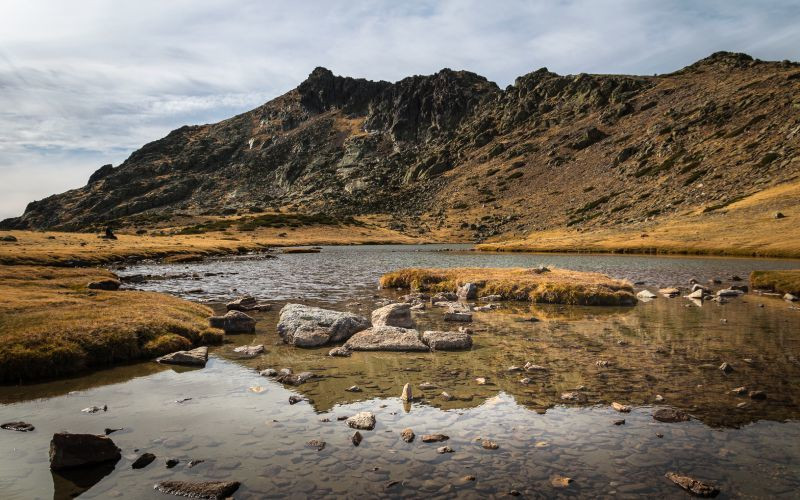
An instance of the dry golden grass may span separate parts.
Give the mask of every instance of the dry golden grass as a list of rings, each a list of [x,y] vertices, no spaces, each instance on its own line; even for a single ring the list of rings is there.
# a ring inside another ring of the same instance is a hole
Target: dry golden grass
[[[295,228],[259,228],[253,231],[237,231],[213,232],[191,235],[153,236],[145,235],[117,234],[118,240],[99,239],[97,234],[77,233],[20,231],[2,231],[0,235],[14,235],[18,242],[0,242],[0,264],[11,265],[51,265],[60,266],[83,265],[101,265],[125,260],[158,259],[169,258],[174,262],[196,260],[206,256],[230,254],[262,250],[267,247],[276,246],[411,243],[428,242],[424,237],[412,237],[381,227],[312,225]]]
[[[521,239],[489,242],[476,246],[483,251],[658,253],[777,257],[799,258],[800,252],[800,182],[793,182],[765,190],[724,207],[709,211],[707,206],[701,206],[691,212],[658,219],[652,222],[631,227],[597,229],[584,232],[568,229],[557,229],[532,233]],[[787,217],[775,219],[775,213],[780,211]]]
[[[623,305],[635,303],[632,286],[629,282],[613,279],[599,273],[583,272],[560,269],[538,274],[527,268],[407,268],[384,274],[379,281],[382,288],[395,288],[435,292],[447,291],[454,292],[458,286],[471,282],[477,284],[479,297],[497,294],[508,300],[520,300],[542,303],[581,305]]]
[[[158,293],[135,291],[104,291],[87,289],[87,282],[114,277],[109,271],[87,268],[79,269],[21,266],[0,266],[0,382],[16,382],[67,375],[94,367],[102,367],[133,360],[149,358],[201,344],[221,341],[221,332],[208,327],[207,317],[213,313],[208,307]]]
[[[800,297],[800,269],[797,270],[753,271],[750,275],[750,284],[752,288],[775,291],[781,293],[789,293]]]

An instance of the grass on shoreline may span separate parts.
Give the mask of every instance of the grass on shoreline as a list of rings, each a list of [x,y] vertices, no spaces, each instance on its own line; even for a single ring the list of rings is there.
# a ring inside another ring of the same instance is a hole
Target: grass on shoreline
[[[455,292],[457,287],[468,282],[476,283],[478,290],[478,296],[499,295],[508,300],[519,300],[540,303],[579,305],[628,305],[636,302],[631,284],[625,281],[613,279],[599,273],[583,272],[560,269],[538,274],[527,268],[407,268],[394,271],[383,275],[380,280],[381,288],[394,288],[434,292]]]
[[[750,275],[750,286],[755,289],[769,290],[780,293],[789,293],[800,297],[800,269],[796,270],[753,271]]]
[[[223,338],[220,331],[209,328],[207,318],[213,312],[207,307],[167,295],[150,292],[88,290],[88,282],[114,277],[112,273],[97,269],[75,269],[21,266],[0,266],[0,383],[16,383],[73,374],[89,368],[105,367],[133,360],[146,359],[201,344],[218,343]]]

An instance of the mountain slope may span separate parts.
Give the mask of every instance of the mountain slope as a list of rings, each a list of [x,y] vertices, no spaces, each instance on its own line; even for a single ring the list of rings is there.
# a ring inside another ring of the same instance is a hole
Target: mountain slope
[[[29,204],[23,216],[2,221],[5,228],[91,229],[105,224],[141,226],[180,215],[207,216],[281,209],[309,213],[323,211],[338,215],[389,214],[397,227],[416,232],[432,231],[460,239],[513,238],[556,228],[582,231],[633,225],[701,210],[718,211],[748,195],[798,178],[800,134],[800,64],[757,61],[746,55],[720,52],[667,76],[587,75],[561,76],[542,69],[520,77],[505,90],[476,74],[445,69],[431,76],[415,76],[393,83],[339,77],[319,67],[298,88],[253,110],[215,124],[183,127],[135,152],[119,167],[104,166],[92,175],[87,186]]]

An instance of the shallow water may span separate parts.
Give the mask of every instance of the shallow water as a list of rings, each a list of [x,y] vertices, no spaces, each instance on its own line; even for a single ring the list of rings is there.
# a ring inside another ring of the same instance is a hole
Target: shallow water
[[[0,387],[0,421],[27,420],[38,428],[31,434],[0,430],[0,490],[3,498],[65,498],[82,491],[87,498],[167,498],[151,489],[159,479],[238,480],[244,483],[236,498],[356,496],[504,496],[513,488],[530,497],[661,495],[680,498],[685,494],[662,476],[672,469],[720,485],[723,497],[795,497],[800,477],[800,312],[778,298],[750,294],[722,305],[708,302],[699,307],[682,298],[661,298],[629,308],[505,305],[499,312],[475,313],[473,350],[466,352],[406,353],[356,353],[350,358],[328,358],[326,348],[304,350],[276,344],[277,310],[290,300],[368,314],[379,301],[399,294],[375,289],[381,273],[403,266],[556,266],[598,271],[647,284],[649,289],[735,275],[746,277],[752,269],[799,268],[798,261],[583,255],[474,254],[459,247],[379,247],[325,247],[321,253],[228,259],[173,266],[143,263],[120,273],[172,276],[135,285],[139,288],[166,291],[216,304],[244,292],[276,304],[273,311],[255,314],[259,320],[256,335],[229,336],[228,343],[215,349],[206,369],[173,369],[150,363],[140,363],[55,382],[18,387]],[[47,461],[48,440],[56,430],[100,433],[106,428],[125,428],[111,436],[124,453],[116,468],[72,481],[49,472]],[[354,431],[335,418],[365,410],[376,413],[377,425],[356,448],[349,442]],[[268,367],[313,371],[321,377],[298,387],[284,387],[256,371]],[[688,423],[659,423],[651,415],[661,406],[673,406],[693,415]],[[237,360],[233,347],[248,343],[264,343],[268,353],[254,360]],[[420,329],[446,327],[436,307],[414,317]],[[130,462],[145,450],[157,454],[158,460],[142,470],[131,470]],[[546,372],[522,375],[506,369],[530,361],[548,368]],[[420,399],[405,407],[398,397],[403,383],[411,382]],[[767,399],[759,402],[729,391],[739,385],[766,392]],[[565,404],[559,395],[582,385],[586,402]],[[418,441],[422,433],[448,433],[449,442],[428,444]],[[574,479],[567,488],[556,489],[549,480],[557,474]],[[410,426],[419,437],[411,444],[401,441],[400,430]],[[633,406],[632,413],[618,413],[609,406],[613,400]],[[109,411],[84,415],[81,408],[107,404]],[[311,438],[327,441],[322,452],[304,446]],[[500,449],[483,450],[477,437],[492,439]],[[294,393],[312,400],[290,405],[287,398]],[[167,457],[182,459],[174,470],[163,467]],[[717,368],[724,360],[735,368],[727,375]],[[436,447],[449,444],[456,452],[439,455]],[[421,391],[418,384],[431,381],[438,389]],[[442,390],[458,397],[454,402],[440,399]],[[206,461],[191,469],[184,464],[192,458]],[[344,391],[357,384],[363,392]],[[521,322],[532,315],[543,321]]]

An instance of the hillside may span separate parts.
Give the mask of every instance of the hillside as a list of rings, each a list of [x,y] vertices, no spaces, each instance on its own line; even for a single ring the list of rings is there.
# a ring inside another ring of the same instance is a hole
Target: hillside
[[[505,90],[475,73],[445,69],[431,76],[413,76],[392,84],[336,76],[320,67],[294,90],[255,109],[216,124],[182,127],[138,150],[119,166],[104,165],[91,176],[86,186],[30,203],[22,216],[1,222],[4,229],[89,230],[109,224],[122,228],[151,227],[181,220],[193,223],[215,217],[273,212],[318,214],[349,220],[354,216],[383,216],[390,228],[411,234],[430,234],[462,241],[525,240],[542,231],[576,234],[601,231],[639,232],[638,227],[679,220],[685,216],[716,218],[747,197],[799,179],[800,167],[800,63],[758,61],[746,55],[720,52],[671,74],[652,76],[596,75],[557,75],[544,68],[520,77]],[[789,199],[781,210],[790,215],[800,202]]]

